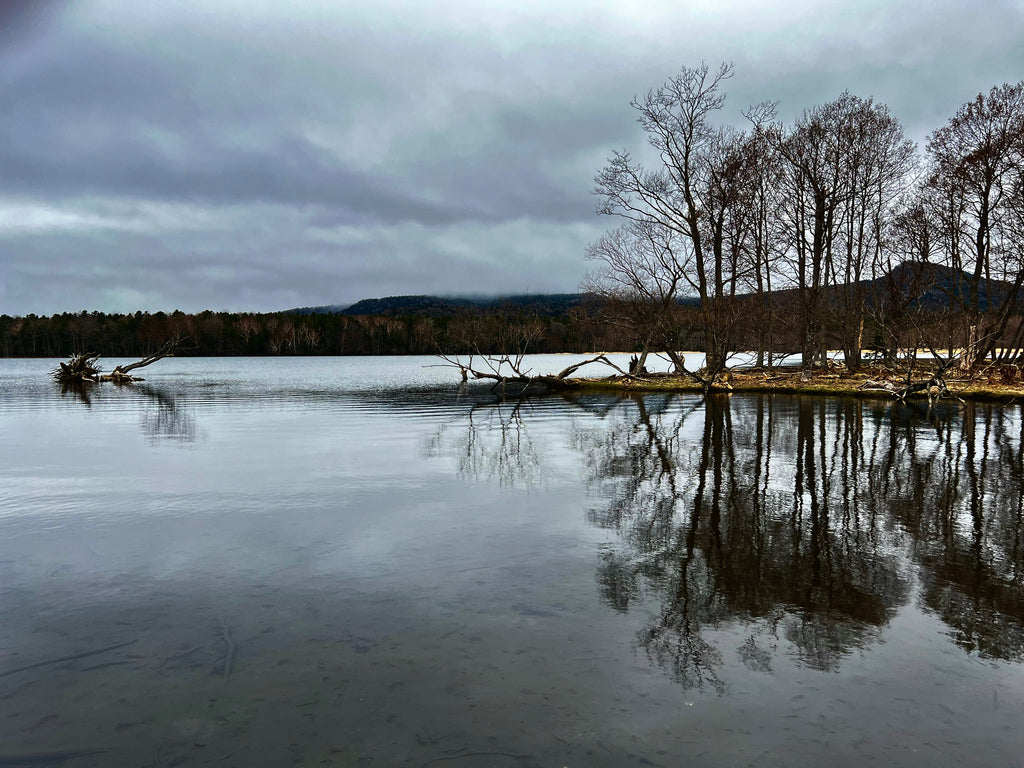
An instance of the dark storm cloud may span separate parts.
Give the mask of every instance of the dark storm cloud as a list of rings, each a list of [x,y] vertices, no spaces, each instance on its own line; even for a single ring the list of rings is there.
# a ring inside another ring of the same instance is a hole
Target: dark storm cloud
[[[0,46],[13,45],[26,36],[36,34],[45,29],[53,16],[69,0],[4,0],[0,5]]]
[[[647,152],[628,104],[631,96],[663,82],[683,65],[731,60],[737,64],[723,120],[741,122],[740,110],[752,102],[778,99],[785,120],[848,89],[888,104],[912,137],[922,139],[976,92],[1024,73],[1024,18],[1021,2],[789,2],[782,6],[739,0],[623,4],[502,2],[277,2],[129,3],[122,0],[81,0],[75,3],[0,3],[0,103],[0,312],[49,312],[70,309],[262,309],[344,302],[381,294],[575,290],[584,271],[583,247],[611,223],[593,216],[592,177],[613,149]]]
[[[541,217],[575,217],[588,208],[577,192],[551,178],[592,125],[563,107],[537,114],[538,105],[502,104],[499,94],[453,94],[451,110],[437,127],[414,125],[423,116],[414,111],[402,116],[407,103],[381,104],[363,125],[353,126],[355,112],[369,85],[359,81],[356,94],[332,92],[322,78],[281,82],[258,82],[262,57],[247,50],[202,48],[172,64],[145,56],[146,50],[86,40],[74,46],[51,48],[32,71],[3,83],[6,101],[17,106],[0,117],[0,192],[46,196],[116,195],[232,204],[247,201],[329,205],[352,215],[372,219],[446,222],[454,218],[504,218],[509,211]],[[353,131],[408,134],[387,148],[387,167],[381,170],[354,153],[347,157],[309,139],[311,126],[323,138],[344,145]],[[337,99],[354,99],[339,107]]]
[[[16,106],[0,117],[0,192],[45,198],[107,195],[231,204],[244,201],[336,205],[359,216],[436,219],[445,212],[387,183],[387,179],[346,165],[288,125],[290,115],[271,99],[239,98],[226,86],[221,92],[192,87],[203,71],[165,70],[140,58],[79,46],[44,63],[44,67],[5,87],[5,97]]]

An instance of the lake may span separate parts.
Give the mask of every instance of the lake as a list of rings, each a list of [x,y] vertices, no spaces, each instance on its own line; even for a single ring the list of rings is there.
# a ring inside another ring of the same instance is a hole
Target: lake
[[[1024,752],[1024,421],[1019,407],[944,405],[935,412],[881,401],[770,396],[584,395],[516,399],[486,386],[458,387],[458,374],[428,358],[182,359],[160,360],[133,386],[97,385],[87,393],[63,392],[46,376],[56,360],[0,360],[0,766],[500,766],[517,767],[786,765],[1019,766]],[[531,360],[537,371],[566,367],[566,356]]]

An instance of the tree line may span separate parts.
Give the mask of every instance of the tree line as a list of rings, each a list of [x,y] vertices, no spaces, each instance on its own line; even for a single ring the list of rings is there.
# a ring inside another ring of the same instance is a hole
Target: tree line
[[[597,349],[622,349],[631,342],[623,330],[604,323],[596,305],[577,308],[564,315],[541,316],[526,308],[460,309],[445,316],[377,315],[200,312],[112,314],[89,312],[17,317],[0,314],[0,357],[65,357],[73,353],[96,353],[108,357],[141,357],[152,353],[170,339],[181,340],[175,354],[194,356],[299,355],[435,355],[442,351],[459,355],[483,350],[497,354],[526,344],[531,352],[570,352]]]
[[[107,357],[140,358],[162,348],[169,339],[177,340],[176,356],[372,355],[443,355],[550,353],[641,352],[642,346],[632,328],[615,321],[620,307],[616,302],[597,296],[583,297],[576,306],[560,313],[534,311],[530,306],[502,305],[452,308],[448,313],[391,311],[379,314],[277,312],[273,313],[235,313],[222,311],[109,313],[84,311],[43,316],[12,316],[0,313],[0,357],[39,357],[60,358],[75,354],[97,354]],[[673,313],[680,326],[674,338],[683,350],[700,349],[705,311],[693,302],[680,302]],[[735,323],[732,330],[739,347],[753,350],[761,332],[756,296],[737,297],[736,308],[747,320]],[[796,350],[797,338],[782,327],[773,336],[777,349]],[[781,307],[790,299],[775,297]]]
[[[965,368],[976,368],[996,356],[1016,360],[1024,343],[1019,296],[1024,274],[1024,82],[997,86],[967,103],[928,137],[924,158],[885,105],[845,92],[833,101],[807,109],[789,126],[776,119],[775,104],[765,102],[745,110],[746,129],[715,122],[733,66],[683,68],[667,82],[630,102],[653,152],[647,164],[624,152],[615,152],[594,179],[599,212],[623,221],[587,249],[594,266],[585,287],[608,301],[608,321],[629,330],[641,350],[667,355],[682,373],[684,341],[698,335],[712,376],[737,349],[755,349],[760,363],[770,364],[776,352],[799,352],[805,370],[824,362],[828,349],[840,349],[847,368],[857,370],[864,347],[876,348],[892,360],[903,350],[943,349]],[[696,314],[679,305],[685,295],[699,302]]]

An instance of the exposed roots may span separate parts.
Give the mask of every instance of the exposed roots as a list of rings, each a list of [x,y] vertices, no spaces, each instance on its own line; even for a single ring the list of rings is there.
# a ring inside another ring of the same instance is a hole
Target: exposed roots
[[[96,363],[100,355],[93,353],[85,353],[81,354],[73,354],[68,361],[59,363],[59,367],[52,371],[53,378],[60,383],[66,385],[76,385],[97,382],[101,374],[101,370]]]

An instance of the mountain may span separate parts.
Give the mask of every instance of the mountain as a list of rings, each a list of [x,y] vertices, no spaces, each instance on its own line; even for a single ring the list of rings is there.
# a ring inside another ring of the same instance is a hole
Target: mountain
[[[563,294],[531,294],[491,297],[442,297],[427,295],[411,295],[363,299],[351,305],[329,305],[291,309],[286,313],[303,315],[314,314],[372,315],[434,317],[455,315],[470,309],[492,311],[506,308],[545,317],[564,317],[572,308],[597,299],[593,294],[567,293]],[[876,298],[896,294],[917,296],[915,304],[927,310],[936,310],[949,307],[949,296],[967,296],[969,292],[969,277],[962,271],[935,263],[903,262],[881,277],[860,282],[870,306]],[[991,297],[983,282],[979,292],[980,311],[986,311],[990,303],[998,305],[1013,288],[1013,284],[1007,281],[991,280]],[[798,299],[798,289],[784,289],[773,292],[773,300],[781,304]],[[683,297],[678,301],[684,305],[694,306],[699,303],[693,297]],[[824,288],[825,297],[842,286]]]
[[[894,299],[899,303],[911,297],[910,307],[930,311],[959,308],[959,301],[967,302],[970,291],[970,278],[964,271],[936,263],[907,261],[899,264],[887,274],[872,280],[862,280],[859,284],[864,293],[868,307],[873,306],[876,301],[888,302]],[[980,312],[988,311],[990,305],[998,307],[1014,289],[1013,282],[992,279],[988,284],[984,280],[980,283],[978,300]],[[796,288],[774,293],[775,301],[783,302],[798,297]],[[846,285],[825,287],[823,294],[826,299],[845,289]],[[951,297],[955,303],[951,308]]]
[[[913,262],[903,262],[892,270],[889,274],[870,283],[868,291],[877,290],[882,296],[887,289],[918,295],[916,302],[922,309],[935,310],[950,307],[950,297],[961,298],[966,302],[970,291],[970,279],[964,271],[938,264]],[[983,278],[979,287],[979,311],[986,312],[990,306],[999,307],[1014,290],[1013,281],[993,280],[986,282]]]
[[[361,300],[351,305],[329,305],[286,310],[291,314],[334,314],[357,315],[425,316],[441,316],[457,314],[468,309],[489,310],[512,309],[518,311],[526,311],[545,317],[564,316],[574,307],[593,298],[590,294],[530,294],[494,297],[441,297],[426,295],[413,295],[366,299]]]

